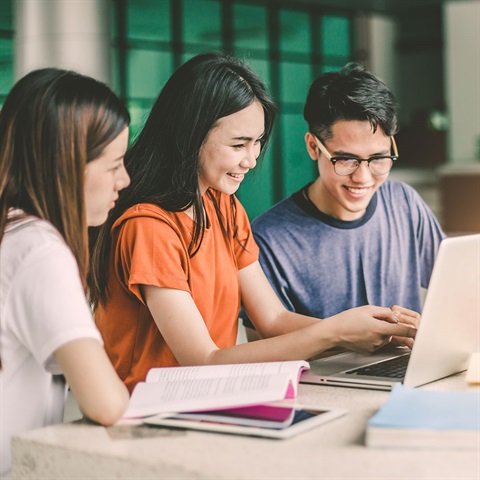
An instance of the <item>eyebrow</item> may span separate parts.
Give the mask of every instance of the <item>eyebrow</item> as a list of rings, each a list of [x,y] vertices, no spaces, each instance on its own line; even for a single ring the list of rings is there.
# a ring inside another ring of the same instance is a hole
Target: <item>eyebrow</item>
[[[333,158],[338,156],[343,157],[348,157],[361,158],[359,155],[341,150],[339,150],[331,153]],[[389,149],[385,149],[385,150],[371,154],[368,158],[378,156],[382,156],[391,154]]]
[[[240,136],[238,137],[232,137],[231,140],[234,140],[251,141],[255,139],[252,137],[244,136]],[[261,132],[263,133],[256,139],[261,139],[265,134],[265,132]]]
[[[232,137],[232,140],[241,140],[248,141],[252,140],[252,137],[247,137],[242,136],[238,137]]]

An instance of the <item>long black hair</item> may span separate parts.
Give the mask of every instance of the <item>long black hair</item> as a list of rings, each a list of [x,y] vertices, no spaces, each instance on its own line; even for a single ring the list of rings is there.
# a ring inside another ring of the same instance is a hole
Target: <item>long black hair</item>
[[[177,212],[192,208],[195,225],[188,253],[193,257],[201,245],[206,220],[203,213],[203,205],[199,180],[199,155],[201,147],[208,134],[220,119],[244,109],[257,100],[264,107],[265,127],[262,143],[263,150],[272,130],[277,109],[258,76],[239,59],[218,53],[204,53],[194,57],[178,69],[168,81],[160,93],[142,130],[125,158],[125,164],[131,178],[130,186],[123,190],[116,206],[96,238],[93,250],[90,289],[91,300],[95,306],[106,301],[108,287],[107,282],[111,227],[127,208],[139,203],[153,203],[168,211]],[[218,209],[214,192],[207,191],[216,206],[221,225],[224,225]],[[233,195],[231,201],[231,214],[235,215]]]

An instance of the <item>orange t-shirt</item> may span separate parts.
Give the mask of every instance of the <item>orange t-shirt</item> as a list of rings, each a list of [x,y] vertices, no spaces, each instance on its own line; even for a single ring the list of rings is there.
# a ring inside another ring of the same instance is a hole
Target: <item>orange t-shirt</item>
[[[201,247],[192,259],[188,252],[194,222],[185,212],[170,212],[152,204],[139,204],[130,208],[116,221],[111,230],[112,238],[108,276],[109,295],[105,306],[99,306],[95,314],[96,323],[102,334],[107,352],[117,372],[130,390],[140,381],[144,380],[149,369],[155,367],[179,365],[177,361],[161,335],[141,295],[140,284],[189,291],[204,320],[212,339],[220,349],[235,345],[240,299],[238,270],[258,260],[258,248],[254,240],[246,212],[235,197],[236,211],[235,219],[231,220],[229,195],[215,193],[228,233],[227,237],[223,233],[212,201],[207,194],[203,196],[205,209],[210,225],[205,231]],[[237,227],[237,237],[244,247],[233,237],[233,227]]]

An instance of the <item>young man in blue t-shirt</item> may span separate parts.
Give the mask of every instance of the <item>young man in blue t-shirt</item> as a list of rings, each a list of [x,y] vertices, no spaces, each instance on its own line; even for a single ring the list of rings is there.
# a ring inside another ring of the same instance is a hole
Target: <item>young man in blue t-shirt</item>
[[[386,181],[399,155],[394,138],[398,128],[395,97],[386,85],[358,64],[349,64],[340,72],[323,74],[311,84],[304,110],[304,117],[309,127],[305,139],[308,155],[317,163],[319,174],[317,179],[270,209],[252,223],[255,238],[261,250],[260,261],[269,280],[287,308],[303,314],[324,318],[353,307],[368,304],[386,306],[401,305],[417,312],[421,312],[421,288],[427,288],[436,254],[444,234],[432,212],[412,188],[402,183]]]

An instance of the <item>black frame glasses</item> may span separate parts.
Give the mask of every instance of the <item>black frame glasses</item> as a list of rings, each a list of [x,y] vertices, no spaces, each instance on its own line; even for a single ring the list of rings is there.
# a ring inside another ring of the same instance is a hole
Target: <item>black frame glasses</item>
[[[361,159],[356,157],[344,156],[333,157],[319,139],[314,135],[316,143],[321,152],[329,159],[333,166],[336,174],[340,176],[347,176],[351,175],[357,171],[361,164],[361,162],[367,162],[370,173],[374,176],[379,176],[384,175],[390,172],[395,161],[397,161],[399,156],[397,146],[393,136],[390,137],[394,154],[389,156],[383,155],[373,156],[367,159]]]

